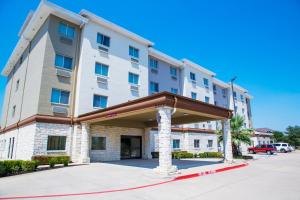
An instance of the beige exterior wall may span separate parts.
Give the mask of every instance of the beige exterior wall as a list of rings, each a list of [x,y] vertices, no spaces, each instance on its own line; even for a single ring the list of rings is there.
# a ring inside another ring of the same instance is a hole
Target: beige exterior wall
[[[52,110],[53,106],[50,101],[52,88],[62,89],[70,92],[69,105],[67,106],[68,110],[68,116],[70,116],[70,109],[73,105],[72,101],[73,95],[72,87],[74,83],[74,78],[75,70],[77,66],[77,59],[78,53],[77,51],[80,39],[80,31],[79,27],[75,25],[65,21],[55,16],[50,16],[46,22],[48,25],[48,31],[46,37],[46,43],[45,50],[47,53],[44,58],[44,63],[42,75],[42,81],[40,90],[38,110],[38,114],[50,115],[54,114]],[[71,77],[69,78],[58,76],[56,75],[55,58],[56,54],[67,56],[72,58],[72,70],[67,72],[71,73]],[[59,22],[64,22],[71,26],[75,27],[76,32],[72,43],[66,43],[61,41],[61,38],[58,32]]]

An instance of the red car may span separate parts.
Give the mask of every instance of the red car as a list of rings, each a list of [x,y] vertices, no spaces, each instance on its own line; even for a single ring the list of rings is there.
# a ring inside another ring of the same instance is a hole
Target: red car
[[[265,145],[258,145],[255,147],[250,147],[248,148],[248,152],[253,154],[258,153],[266,153],[270,155],[274,153],[275,151],[276,153],[276,148],[272,145],[268,144],[268,145],[263,144]]]

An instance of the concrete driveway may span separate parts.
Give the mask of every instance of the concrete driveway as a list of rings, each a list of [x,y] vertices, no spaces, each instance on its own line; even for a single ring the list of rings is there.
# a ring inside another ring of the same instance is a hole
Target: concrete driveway
[[[109,193],[67,197],[56,197],[50,199],[148,199],[170,199],[174,200],[179,199],[197,199],[206,200],[217,199],[247,199],[300,200],[300,174],[299,170],[300,166],[300,152],[294,152],[289,154],[280,154],[272,156],[261,156],[257,161],[249,161],[250,165],[247,167],[221,173],[168,183],[145,188],[139,188],[135,190],[123,191]],[[145,161],[139,162],[135,161],[127,161],[104,163],[94,163],[90,165],[63,168],[0,179],[0,197],[7,196],[34,195],[74,193],[99,191],[132,187],[161,182],[169,179],[163,179],[154,174],[152,170],[156,161]],[[181,170],[184,173],[218,168],[225,166],[216,160],[210,161],[197,161],[193,160],[189,161],[178,161],[182,163]],[[140,165],[131,167],[136,162]],[[202,165],[205,163],[209,165]]]

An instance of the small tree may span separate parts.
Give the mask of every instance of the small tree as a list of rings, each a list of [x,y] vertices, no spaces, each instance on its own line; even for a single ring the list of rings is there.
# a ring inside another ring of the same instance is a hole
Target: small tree
[[[240,155],[241,154],[240,147],[241,143],[248,144],[246,145],[251,145],[251,136],[254,131],[253,129],[244,128],[244,123],[245,121],[243,117],[239,115],[235,115],[230,121],[230,126],[232,138],[232,143],[233,155],[236,156]],[[223,134],[222,136],[223,131],[222,130],[218,131],[219,135],[219,142],[223,141]]]

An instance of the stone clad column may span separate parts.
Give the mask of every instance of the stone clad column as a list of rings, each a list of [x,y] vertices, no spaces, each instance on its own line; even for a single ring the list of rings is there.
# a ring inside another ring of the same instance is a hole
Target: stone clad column
[[[223,134],[223,146],[224,158],[224,162],[229,162],[230,164],[233,160],[232,147],[232,141],[230,127],[230,120],[222,120]]]
[[[172,166],[172,162],[171,151],[172,151],[171,144],[171,120],[172,108],[164,106],[158,108],[157,116],[158,128],[159,148],[159,165],[155,170],[156,172],[167,175],[170,174],[174,173],[178,170],[176,166]]]
[[[145,148],[144,159],[150,159],[152,158],[151,151],[151,138],[152,140],[151,136],[152,138],[151,132],[151,128],[145,128],[144,133],[144,142],[145,146],[144,144]]]
[[[89,124],[85,123],[82,123],[82,127],[81,140],[81,151],[80,162],[83,163],[88,163],[90,162],[89,151],[90,147],[89,149],[89,143],[90,129]]]

